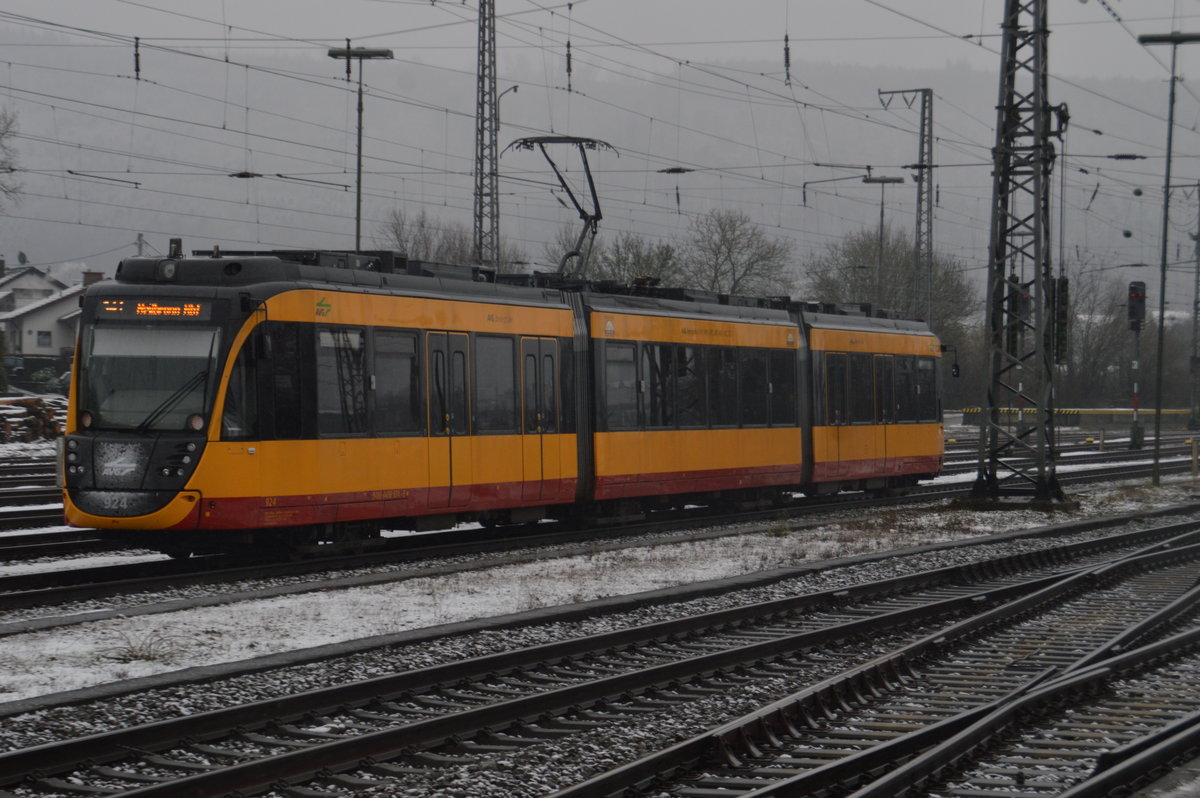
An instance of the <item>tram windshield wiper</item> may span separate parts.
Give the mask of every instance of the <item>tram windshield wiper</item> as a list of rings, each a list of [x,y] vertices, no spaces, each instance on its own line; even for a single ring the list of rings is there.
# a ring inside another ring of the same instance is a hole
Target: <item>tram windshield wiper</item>
[[[190,378],[152,410],[136,427],[137,432],[144,433],[182,400],[202,384],[206,385],[209,371],[206,367]]]

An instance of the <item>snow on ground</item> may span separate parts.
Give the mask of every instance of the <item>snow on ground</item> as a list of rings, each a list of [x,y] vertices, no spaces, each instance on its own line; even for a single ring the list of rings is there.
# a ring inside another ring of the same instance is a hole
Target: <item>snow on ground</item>
[[[891,509],[865,516],[848,513],[822,527],[796,530],[781,522],[762,532],[704,541],[594,553],[430,578],[413,578],[391,584],[241,602],[231,611],[229,606],[206,607],[148,616],[125,617],[2,638],[0,652],[0,703],[192,666],[214,664],[319,645],[749,573],[823,559],[985,535],[994,532],[1039,526],[1067,518],[1029,511],[978,513],[947,509],[929,517],[914,509]],[[1104,488],[1084,501],[1086,515],[1112,514],[1186,502],[1198,485],[1181,479],[1156,490],[1144,487]]]

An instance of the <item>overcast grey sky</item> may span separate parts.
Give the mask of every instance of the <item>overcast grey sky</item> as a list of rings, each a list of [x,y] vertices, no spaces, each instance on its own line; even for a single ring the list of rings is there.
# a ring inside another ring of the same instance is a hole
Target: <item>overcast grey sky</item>
[[[962,60],[978,67],[993,67],[1003,0],[576,0],[572,3],[549,0],[497,0],[500,47],[513,48],[521,44],[505,37],[516,32],[503,21],[570,36],[576,48],[624,43],[643,44],[658,53],[682,59],[757,58],[780,51],[783,32],[790,34],[794,57],[812,60],[934,68]],[[395,47],[431,60],[460,60],[462,48],[474,48],[473,4],[453,0],[77,0],[5,0],[6,12],[90,29],[146,38],[167,37],[184,47],[188,38],[243,39],[252,36],[324,43],[348,36],[363,45]],[[1050,9],[1053,30],[1052,67],[1060,75],[1149,77],[1163,74],[1154,57],[1136,44],[1136,34],[1200,27],[1200,4],[1195,0],[1054,0]],[[1184,68],[1197,57],[1182,53]]]
[[[0,9],[0,100],[20,114],[19,154],[26,199],[0,219],[0,255],[27,251],[34,262],[80,259],[102,252],[97,265],[111,269],[140,231],[160,250],[169,235],[185,235],[188,245],[352,246],[353,104],[341,68],[324,51],[344,43],[394,49],[395,62],[367,64],[364,228],[375,232],[393,207],[426,208],[439,221],[470,226],[476,18],[471,0],[7,0]],[[689,220],[710,207],[733,207],[796,243],[799,258],[816,253],[843,234],[878,222],[880,191],[857,184],[857,172],[814,166],[813,162],[867,164],[894,171],[913,160],[916,117],[902,109],[882,113],[875,92],[917,79],[937,92],[939,201],[935,243],[976,269],[985,258],[1001,0],[497,0],[500,88],[520,82],[520,93],[504,97],[502,140],[551,131],[592,134],[618,145],[620,157],[596,158],[608,234],[625,230],[666,240],[684,233]],[[1080,262],[1141,262],[1154,258],[1165,126],[1168,50],[1137,45],[1138,33],[1200,30],[1200,0],[1055,0],[1050,8],[1052,99],[1072,104],[1065,249]],[[502,162],[502,232],[536,260],[557,226],[576,221],[549,192],[545,165],[530,157],[507,155]],[[1199,108],[1188,71],[1200,64],[1200,47],[1183,48],[1176,157],[1179,180],[1197,180]],[[888,218],[907,229],[913,212],[911,185],[883,193]],[[1181,260],[1194,212],[1175,223]],[[783,34],[791,39],[792,85],[785,86]],[[676,165],[696,169],[693,175],[665,178],[659,170]],[[572,92],[566,92],[566,41],[573,52]],[[1113,153],[1140,153],[1137,163],[1102,160]],[[261,180],[229,180],[240,169],[267,175]],[[134,80],[134,37],[140,37],[140,81]],[[844,182],[802,187],[838,175]],[[1103,90],[1079,89],[1108,78]]]

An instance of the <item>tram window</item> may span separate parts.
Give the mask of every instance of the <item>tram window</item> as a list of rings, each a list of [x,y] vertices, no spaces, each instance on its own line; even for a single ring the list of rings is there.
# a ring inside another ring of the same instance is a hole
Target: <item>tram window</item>
[[[245,342],[236,359],[227,384],[221,420],[221,436],[223,440],[254,440],[258,434],[258,412],[257,379],[258,349],[261,339],[261,328],[257,328]]]
[[[476,339],[476,387],[477,429],[481,432],[516,432],[516,387],[514,369],[514,343],[512,338],[480,335]]]
[[[571,433],[576,432],[575,421],[575,402],[571,399],[575,394],[576,385],[575,364],[571,339],[557,339],[560,397],[566,397],[560,402],[558,420],[558,432]]]
[[[420,409],[420,386],[417,359],[416,335],[412,333],[387,330],[375,330],[375,388],[376,428],[378,433],[385,435],[420,432],[422,428]]]
[[[714,347],[708,350],[707,381],[711,426],[736,426],[738,422],[738,379],[736,350],[729,347]]]
[[[771,424],[775,426],[793,426],[797,424],[798,414],[796,379],[796,353],[791,350],[771,352],[769,357],[770,371],[770,402]]]
[[[765,426],[768,422],[768,388],[766,352],[759,350],[742,350],[739,357],[740,363],[739,375],[740,385],[740,413],[742,426]]]
[[[707,417],[704,384],[704,350],[694,346],[679,346],[675,353],[676,402],[678,423],[681,428],[693,428],[707,426]]]
[[[876,423],[884,424],[892,423],[896,420],[895,411],[895,403],[893,387],[893,356],[874,356]]]
[[[542,387],[541,395],[544,418],[542,424],[543,432],[553,433],[558,431],[557,418],[558,420],[555,357],[553,353],[554,342],[542,341],[542,369],[541,373]],[[546,350],[548,346],[551,350],[548,354]]]
[[[896,420],[903,423],[911,423],[919,420],[919,411],[917,391],[916,358],[909,356],[895,356],[895,364],[894,387],[895,392]]]
[[[467,392],[467,377],[466,354],[462,349],[454,349],[451,353],[451,405],[452,415],[451,419],[452,433],[456,435],[467,435],[469,431],[469,406]]]
[[[637,426],[637,393],[635,350],[633,343],[620,343],[606,342],[605,347],[605,391],[606,395],[605,414],[608,429],[630,429]]]
[[[930,357],[917,357],[916,362],[916,377],[915,381],[917,392],[916,400],[917,404],[917,421],[938,421],[937,379],[936,360]]]
[[[325,434],[364,434],[368,429],[366,402],[366,385],[364,337],[362,329],[343,327],[323,327],[318,329],[317,344],[317,388],[318,432]]]
[[[875,415],[874,402],[873,367],[871,354],[849,354],[849,368],[847,394],[847,410],[849,423],[873,423]]]
[[[674,426],[674,408],[672,362],[673,346],[662,344],[642,344],[642,375],[645,388],[644,404],[645,414],[645,427],[650,428],[669,428]]]
[[[540,409],[540,404],[538,396],[537,356],[536,347],[523,346],[524,358],[523,370],[524,420],[524,432],[539,432],[541,428]]]
[[[845,354],[827,354],[825,359],[826,413],[826,423],[830,425],[838,425],[846,423],[845,395],[846,387],[847,358]]]

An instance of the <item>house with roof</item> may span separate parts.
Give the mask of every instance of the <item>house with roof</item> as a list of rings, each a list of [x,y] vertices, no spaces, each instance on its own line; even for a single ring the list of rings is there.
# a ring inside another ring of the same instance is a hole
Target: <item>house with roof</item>
[[[0,329],[5,334],[6,350],[4,362],[10,384],[23,385],[36,372],[49,368],[57,374],[69,368],[73,353],[80,314],[79,299],[87,286],[103,278],[101,272],[83,272],[83,283],[68,286],[35,267],[26,267],[0,277]]]

